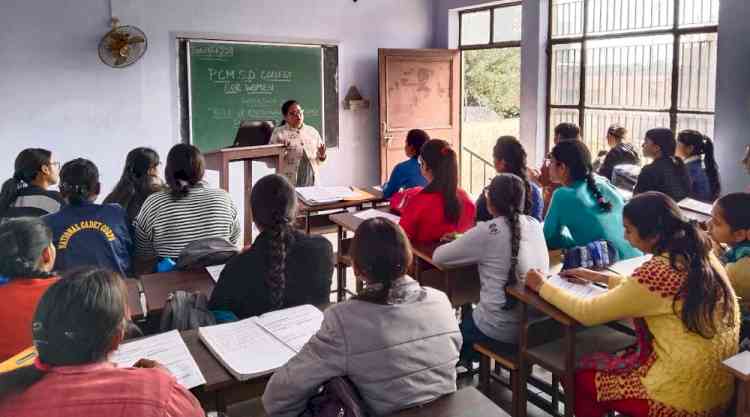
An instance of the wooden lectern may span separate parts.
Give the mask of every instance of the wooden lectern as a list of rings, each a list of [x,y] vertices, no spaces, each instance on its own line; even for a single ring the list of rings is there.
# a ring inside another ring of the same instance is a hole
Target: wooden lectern
[[[283,144],[226,148],[205,153],[204,156],[206,164],[206,169],[215,170],[219,172],[219,187],[229,192],[229,163],[232,162],[244,161],[244,175],[245,183],[243,196],[244,212],[244,245],[249,245],[252,241],[252,213],[249,200],[252,186],[252,161],[267,158],[276,158],[276,166],[278,170],[282,163],[282,158],[285,148]]]

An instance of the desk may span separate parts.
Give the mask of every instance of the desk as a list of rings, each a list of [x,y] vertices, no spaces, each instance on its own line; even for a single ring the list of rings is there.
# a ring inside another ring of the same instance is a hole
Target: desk
[[[577,359],[586,354],[598,351],[611,352],[619,351],[635,343],[635,338],[626,334],[604,326],[599,326],[586,329],[577,333],[580,324],[574,319],[544,300],[536,293],[527,288],[522,284],[508,288],[508,292],[521,302],[521,333],[519,343],[520,362],[519,371],[521,377],[520,386],[526,388],[530,371],[532,364],[538,364],[553,373],[553,383],[560,377],[564,386],[565,402],[565,417],[572,417],[575,391],[575,366]],[[564,336],[562,340],[530,348],[529,343],[529,306],[556,320],[563,328]],[[519,403],[523,405],[527,403],[527,389],[521,389],[519,393]],[[558,393],[553,391],[552,398],[553,408],[557,409]],[[526,407],[522,406],[519,411],[519,417],[526,417]],[[581,344],[576,344],[576,339],[580,340]]]
[[[360,190],[373,196],[372,197],[356,200],[349,200],[320,204],[313,204],[305,201],[298,197],[298,214],[303,217],[305,230],[308,235],[312,231],[310,229],[332,225],[329,215],[318,216],[314,216],[314,213],[336,210],[343,210],[354,207],[359,211],[364,209],[365,205],[371,204],[374,208],[379,203],[386,201],[383,197],[382,191],[372,187],[365,187]]]
[[[480,284],[478,271],[476,265],[452,268],[444,268],[433,263],[432,256],[439,243],[425,246],[415,245],[412,248],[415,258],[415,278],[420,284],[438,289],[445,292],[454,307],[478,301]],[[330,220],[338,226],[338,247],[343,248],[347,231],[354,231],[364,220],[348,212],[330,215]],[[346,266],[338,266],[337,271],[338,292],[339,301],[345,298]]]
[[[509,414],[499,407],[492,401],[481,393],[475,387],[468,387],[445,396],[423,406],[410,408],[391,415],[388,417],[510,417]]]
[[[245,183],[243,199],[245,217],[244,220],[244,244],[246,245],[252,242],[252,212],[249,197],[251,193],[252,183],[252,160],[267,158],[275,158],[277,167],[281,166],[284,149],[284,144],[269,145],[229,148],[225,148],[203,154],[206,164],[206,169],[217,170],[219,173],[220,188],[229,191],[229,162],[244,161]]]
[[[169,293],[178,290],[184,290],[190,292],[199,292],[204,294],[209,298],[215,285],[215,283],[208,272],[203,267],[202,269],[193,271],[177,271],[162,273],[158,273],[143,275],[140,278],[147,305],[147,314],[158,314],[164,309]]]

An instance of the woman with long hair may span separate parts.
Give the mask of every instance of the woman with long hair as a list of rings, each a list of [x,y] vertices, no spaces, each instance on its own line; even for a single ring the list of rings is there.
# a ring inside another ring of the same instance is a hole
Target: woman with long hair
[[[61,192],[67,203],[59,212],[43,217],[52,231],[57,254],[55,269],[61,272],[80,266],[96,266],[112,270],[123,276],[130,276],[132,269],[131,255],[133,246],[131,234],[131,225],[123,208],[116,204],[95,204],[100,192],[99,170],[93,162],[80,158],[64,163],[60,173],[61,182],[60,186]]]
[[[144,202],[135,221],[136,256],[140,265],[146,265],[158,258],[178,258],[182,250],[191,242],[205,238],[223,238],[236,245],[240,242],[240,227],[238,213],[229,193],[221,189],[209,188],[207,183],[203,180],[205,172],[205,159],[197,147],[187,144],[176,144],[169,152],[165,169],[165,178],[169,189],[151,194]]]
[[[355,385],[372,415],[388,415],[398,410],[424,404],[456,390],[456,364],[461,344],[461,338],[450,302],[444,293],[421,285],[405,274],[412,260],[410,243],[400,228],[388,219],[377,218],[364,221],[357,229],[350,250],[355,275],[366,285],[364,291],[355,298],[329,307],[320,329],[293,359],[274,373],[261,400],[268,414],[279,417],[296,417],[303,411],[309,398],[316,394],[320,386],[331,378],[346,375]]]
[[[734,392],[734,378],[720,363],[738,351],[739,310],[736,296],[719,261],[711,252],[711,242],[707,234],[685,219],[676,203],[666,195],[658,192],[648,192],[634,197],[624,209],[624,225],[627,239],[637,248],[654,256],[635,271],[632,277],[624,277],[582,269],[569,270],[565,274],[571,278],[608,284],[608,292],[591,298],[582,299],[545,281],[544,272],[533,271],[526,275],[526,285],[544,299],[587,326],[629,319],[634,319],[638,344],[625,353],[617,356],[600,353],[581,359],[576,372],[575,413],[576,417],[600,417],[614,411],[633,417],[642,417],[658,415],[724,417]]]
[[[198,417],[205,415],[196,398],[176,381],[169,371],[153,361],[142,360],[135,364],[135,368],[119,368],[108,360],[108,356],[117,349],[123,340],[128,321],[126,294],[122,280],[118,275],[103,269],[86,268],[70,271],[48,289],[41,298],[29,326],[38,355],[34,364],[0,375],[0,416],[39,417],[56,415],[137,417],[151,415]]]
[[[497,173],[506,173],[513,174],[522,179],[525,190],[525,198],[523,204],[523,214],[531,216],[542,222],[544,209],[544,201],[541,188],[535,183],[529,180],[528,175],[527,158],[527,154],[521,143],[514,136],[501,136],[497,141],[493,149],[494,166]],[[479,197],[476,203],[476,221],[487,221],[494,218],[487,208],[486,199],[483,192]]]
[[[690,187],[688,175],[685,165],[682,160],[675,155],[677,146],[674,134],[669,128],[655,128],[646,132],[642,148],[644,156],[652,158],[652,162],[648,165],[644,166],[640,173],[634,190],[634,195],[648,191],[657,191],[668,195],[675,201],[679,201],[689,196],[690,192]]]
[[[721,185],[717,163],[714,156],[714,145],[712,140],[707,136],[695,130],[683,130],[678,135],[676,153],[683,162],[688,174],[690,189],[690,197],[699,200],[707,202],[712,202],[718,198],[721,192]]]
[[[234,257],[225,267],[211,296],[209,307],[214,310],[229,310],[241,319],[265,313],[273,310],[305,304],[321,305],[328,302],[333,270],[333,251],[331,243],[322,236],[307,235],[295,229],[293,225],[296,217],[297,199],[294,188],[285,177],[275,174],[262,177],[253,187],[250,199],[254,222],[260,232],[249,249]]]
[[[145,199],[150,195],[165,188],[157,172],[160,161],[158,153],[152,149],[144,147],[140,147],[132,150],[128,153],[122,175],[114,189],[104,200],[104,204],[115,203],[119,204],[128,212],[128,217],[131,222],[136,218]]]
[[[14,165],[14,173],[12,177],[4,182],[0,191],[0,218],[29,217],[38,217],[58,211],[65,202],[59,192],[48,190],[50,186],[58,184],[60,163],[54,160],[52,154],[49,150],[37,148],[28,148],[20,152],[16,158]]]
[[[428,185],[421,191],[410,198],[403,209],[400,224],[413,243],[435,243],[445,236],[452,233],[462,233],[474,225],[476,209],[468,194],[458,186],[458,168],[457,155],[448,142],[438,139],[432,139],[423,145],[419,159],[422,174],[427,179]]]
[[[534,218],[525,214],[526,194],[524,181],[514,174],[504,173],[495,177],[484,192],[487,209],[494,216],[492,220],[481,222],[457,239],[437,248],[433,255],[433,261],[441,265],[452,266],[477,264],[481,285],[479,304],[472,314],[464,316],[460,326],[464,342],[461,352],[461,358],[465,363],[478,361],[478,355],[473,350],[473,345],[478,342],[491,341],[493,345],[509,353],[517,350],[520,319],[514,298],[507,295],[507,289],[513,286],[531,269],[549,270],[549,260],[541,224]]]
[[[56,251],[52,241],[52,233],[41,219],[28,217],[8,220],[0,224],[0,287],[0,299],[4,300],[0,305],[0,332],[3,336],[0,340],[0,363],[31,345],[31,319],[38,301],[49,286],[57,280],[52,272],[55,262]]]
[[[620,259],[628,259],[642,254],[625,241],[622,222],[623,199],[610,182],[593,173],[590,151],[582,141],[564,141],[555,146],[550,155],[550,178],[562,186],[554,192],[544,223],[544,233],[548,247],[555,249],[586,245],[594,241],[605,240],[616,249]]]

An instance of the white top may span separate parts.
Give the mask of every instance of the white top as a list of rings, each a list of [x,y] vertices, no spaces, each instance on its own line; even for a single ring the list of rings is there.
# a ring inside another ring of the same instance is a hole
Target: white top
[[[502,310],[506,300],[504,288],[508,278],[511,258],[511,233],[505,217],[498,217],[486,222],[480,222],[458,239],[437,248],[433,255],[433,261],[441,265],[450,266],[477,264],[481,284],[479,305],[473,312],[473,318],[478,328],[487,336],[504,343],[518,343],[518,326],[520,321],[518,305],[511,310]],[[546,272],[549,268],[549,257],[541,223],[532,217],[523,215],[519,217],[521,237],[517,268],[518,283],[523,282],[523,278],[529,269],[539,269]]]
[[[283,144],[287,147],[283,158],[282,165],[279,169],[279,174],[287,177],[292,184],[297,186],[297,176],[299,167],[304,155],[308,157],[315,173],[315,184],[319,183],[319,166],[322,161],[318,161],[318,147],[324,143],[319,133],[314,127],[304,124],[299,129],[291,127],[288,123],[274,129],[270,140],[270,144]]]

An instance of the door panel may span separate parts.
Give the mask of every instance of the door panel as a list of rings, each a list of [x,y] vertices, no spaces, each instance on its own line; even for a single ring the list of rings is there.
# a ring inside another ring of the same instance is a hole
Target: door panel
[[[406,134],[409,130],[417,128],[425,130],[431,137],[443,139],[451,143],[459,155],[460,103],[460,55],[458,50],[426,49],[415,50],[397,49],[379,49],[380,154],[381,166],[381,182],[386,181],[394,165],[406,159],[404,151]]]

